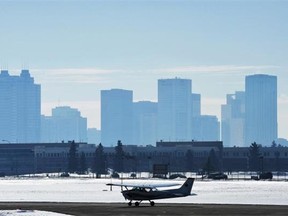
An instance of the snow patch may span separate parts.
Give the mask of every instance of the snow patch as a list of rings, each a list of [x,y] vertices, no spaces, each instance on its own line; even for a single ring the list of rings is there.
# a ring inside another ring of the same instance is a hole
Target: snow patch
[[[52,212],[31,210],[23,210],[19,209],[21,210],[0,210],[0,216],[70,216],[66,214],[61,214]]]

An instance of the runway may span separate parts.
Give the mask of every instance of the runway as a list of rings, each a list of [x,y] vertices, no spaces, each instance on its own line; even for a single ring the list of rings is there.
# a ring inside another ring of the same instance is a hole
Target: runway
[[[34,210],[49,211],[77,216],[114,215],[121,216],[132,215],[143,216],[182,215],[245,215],[287,215],[288,210],[288,206],[266,205],[240,205],[206,204],[175,204],[171,203],[167,204],[162,203],[158,203],[152,208],[148,203],[144,203],[138,207],[128,207],[126,203],[89,203],[45,202],[0,202],[0,210],[22,209],[23,210]]]

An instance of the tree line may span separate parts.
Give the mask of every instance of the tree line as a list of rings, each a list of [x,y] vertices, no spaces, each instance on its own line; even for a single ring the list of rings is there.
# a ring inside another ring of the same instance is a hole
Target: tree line
[[[93,158],[92,166],[88,166],[84,151],[78,154],[77,149],[77,145],[73,140],[70,144],[68,159],[68,173],[74,173],[85,174],[89,167],[93,173],[95,173],[97,178],[101,177],[102,174],[107,174],[107,170],[108,166],[107,161],[108,161],[107,154],[104,153],[104,149],[101,143],[96,146],[95,152]],[[261,145],[254,142],[249,146],[249,171],[263,171],[263,156],[261,153]],[[113,156],[113,163],[112,167],[114,172],[124,172],[124,161],[128,159],[135,159],[136,156],[131,156],[123,150],[123,145],[120,139],[115,147],[115,153]],[[203,165],[202,171],[207,174],[212,172],[216,172],[221,171],[221,159],[216,153],[214,149],[211,149],[206,161]],[[189,172],[193,170],[194,163],[193,161],[194,155],[192,150],[187,150],[184,160],[183,166],[185,170]],[[262,158],[262,164],[260,163]],[[131,166],[131,163],[128,165]],[[274,143],[273,142],[272,147]]]
[[[88,168],[86,157],[84,152],[81,152],[80,157],[80,159],[77,150],[77,145],[73,140],[70,144],[69,152],[68,157],[68,172],[71,173],[85,174],[87,172]],[[91,168],[92,168],[91,172],[95,173],[97,178],[101,176],[101,174],[107,174],[107,169],[106,165],[107,157],[104,152],[104,149],[101,143],[97,146],[96,146],[93,163]],[[125,157],[125,153],[123,150],[123,146],[121,141],[119,140],[115,149],[114,164],[114,168],[115,172],[119,172],[123,170],[123,158]]]

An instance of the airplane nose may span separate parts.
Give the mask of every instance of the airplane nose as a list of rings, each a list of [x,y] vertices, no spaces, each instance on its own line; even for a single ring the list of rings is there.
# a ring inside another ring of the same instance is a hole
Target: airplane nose
[[[131,198],[131,195],[125,191],[122,191],[122,195],[127,199]]]

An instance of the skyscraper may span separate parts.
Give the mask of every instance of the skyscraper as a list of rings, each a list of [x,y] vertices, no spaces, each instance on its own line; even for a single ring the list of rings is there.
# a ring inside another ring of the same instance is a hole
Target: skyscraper
[[[41,121],[41,142],[52,142],[71,141],[73,140],[77,142],[87,142],[87,118],[82,117],[80,111],[77,110],[68,106],[55,107],[57,108],[52,109],[52,116],[42,116]]]
[[[22,70],[20,76],[10,76],[7,70],[2,70],[0,76],[0,139],[5,140],[12,143],[28,143],[26,142],[34,143],[40,141],[40,127],[41,105],[41,89],[40,85],[34,83],[34,78],[31,77],[28,70]]]
[[[174,79],[162,79],[158,80],[158,140],[162,140],[167,141],[171,140],[176,141],[180,141],[191,140],[191,115],[192,109],[191,104],[192,84],[191,80],[187,79],[182,79],[176,78]]]
[[[116,145],[119,139],[124,144],[132,144],[133,137],[132,128],[133,106],[133,91],[120,89],[113,89],[109,90],[102,90],[101,93],[101,143],[105,146],[112,146]]]
[[[192,100],[191,102],[192,106],[191,106],[192,108],[192,112],[191,110],[192,117],[199,117],[201,114],[201,96],[200,94],[192,93],[191,100]]]
[[[157,104],[156,102],[144,101],[139,101],[141,102],[137,102],[133,103],[133,127],[134,143],[138,145],[152,145],[156,143],[157,139]]]
[[[246,76],[245,83],[245,98],[246,102],[245,109],[245,138],[246,144],[248,147],[251,143],[256,142],[257,144],[268,145],[270,146],[272,142],[277,139],[277,77],[275,76],[258,74],[256,75]]]
[[[99,145],[97,144],[101,143],[101,130],[100,130],[96,128],[88,128],[87,131],[87,142],[90,144],[94,144]]]
[[[223,145],[232,147],[233,146],[244,147],[245,145],[244,133],[245,117],[245,92],[239,91],[238,91],[234,94],[228,94],[226,97],[226,104],[221,106],[221,136],[223,143]]]
[[[218,120],[217,116],[207,115],[201,115],[197,117],[193,117],[192,138],[192,140],[199,141],[219,141],[220,139],[220,124]]]

